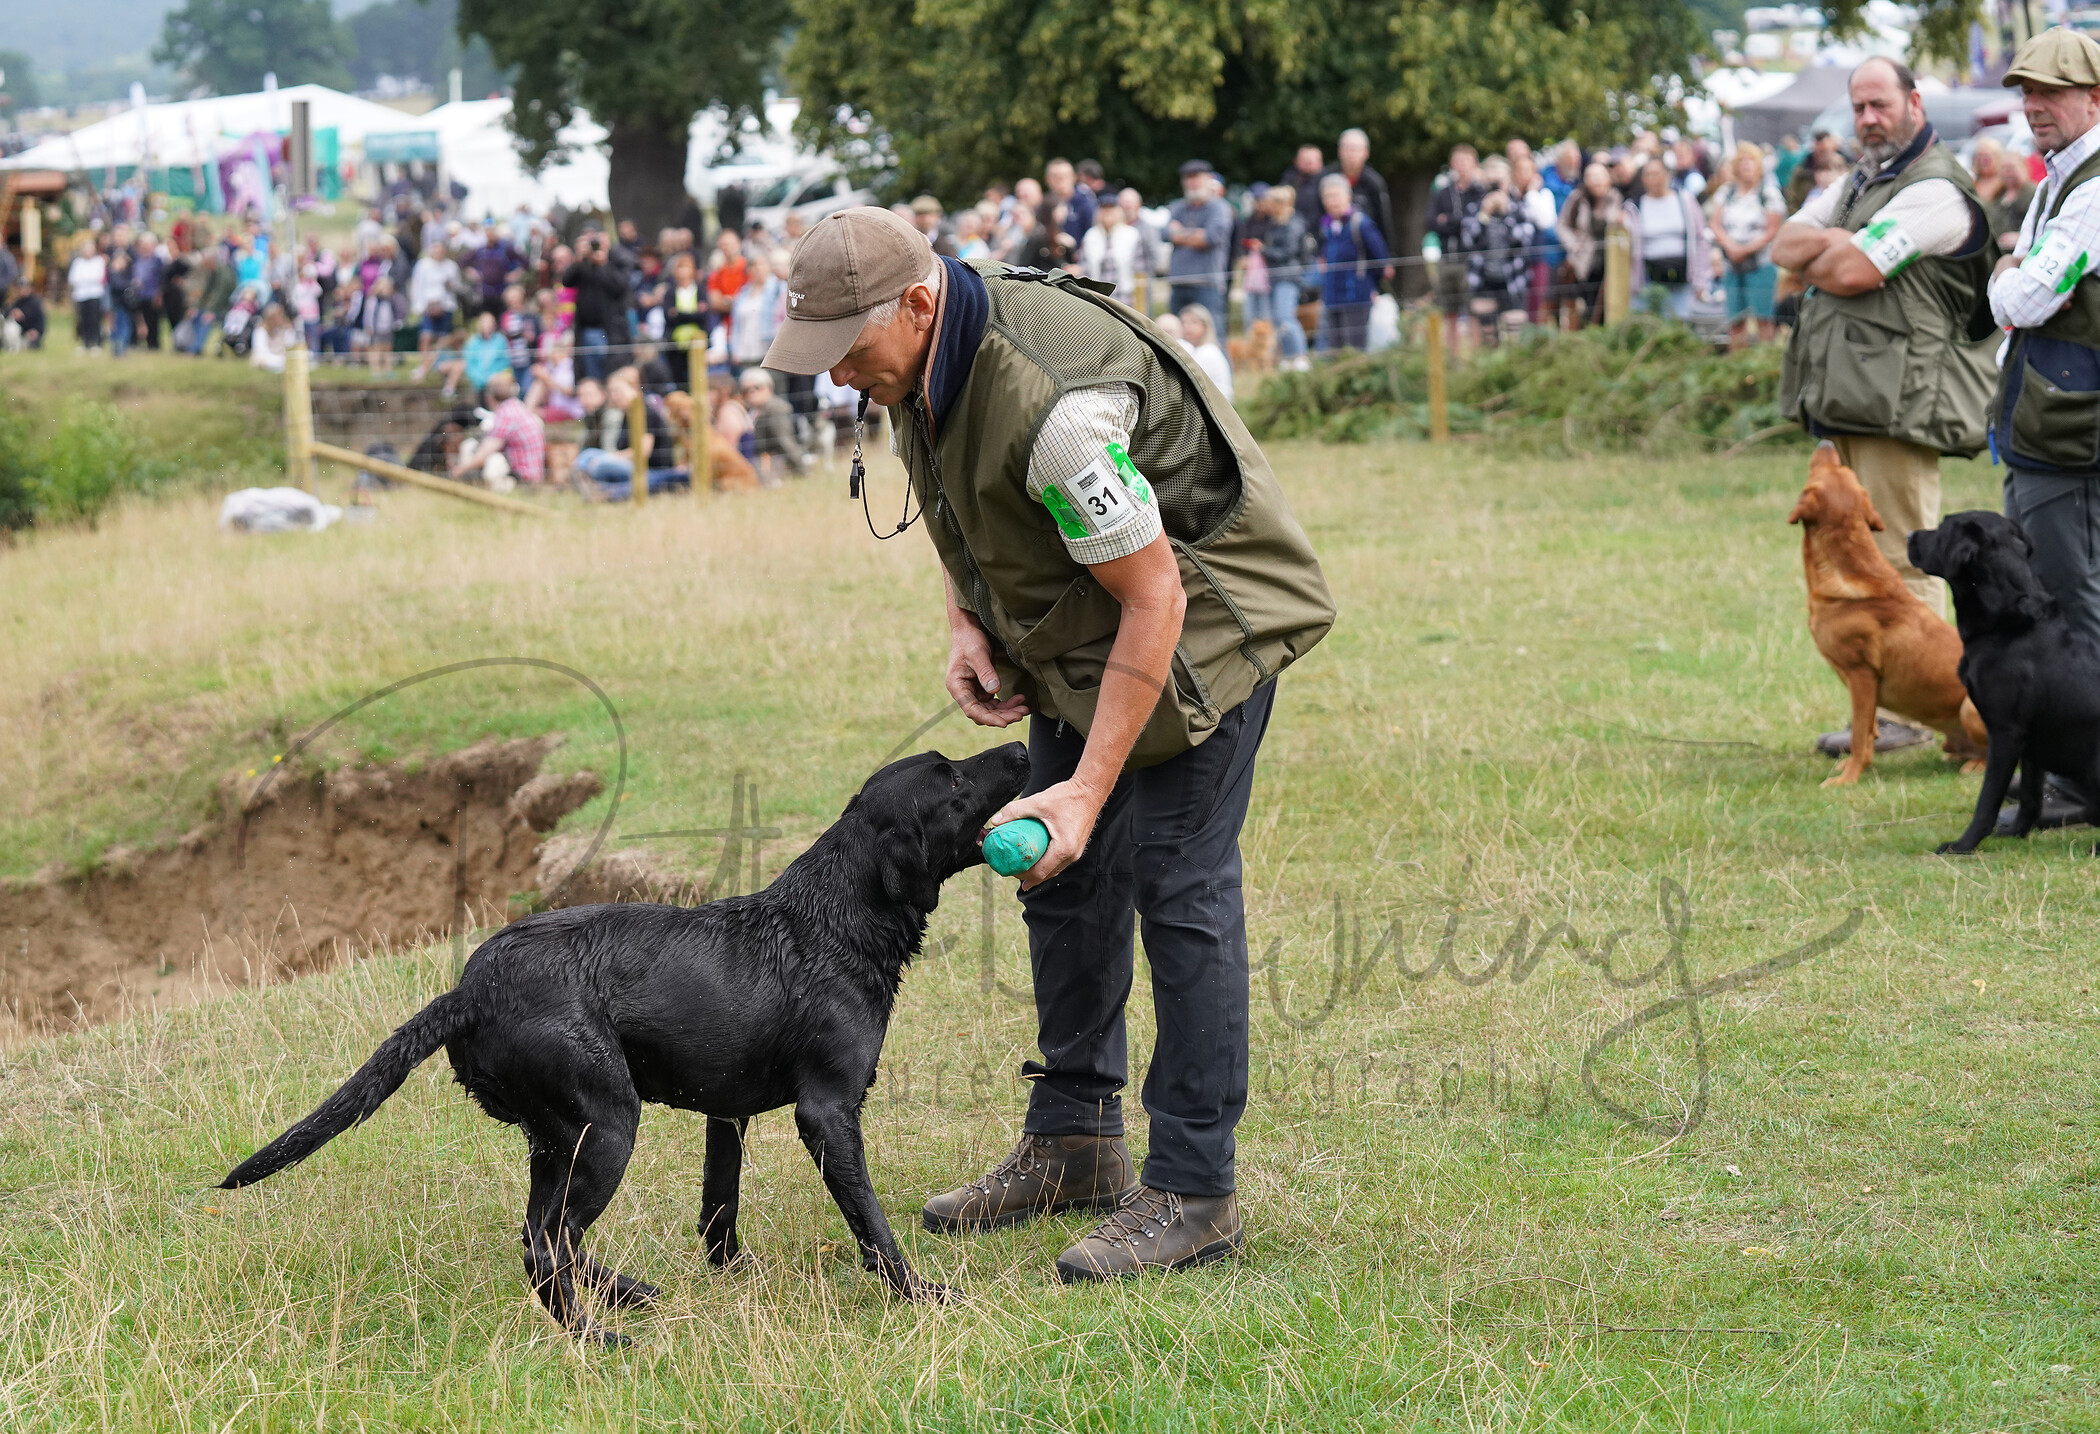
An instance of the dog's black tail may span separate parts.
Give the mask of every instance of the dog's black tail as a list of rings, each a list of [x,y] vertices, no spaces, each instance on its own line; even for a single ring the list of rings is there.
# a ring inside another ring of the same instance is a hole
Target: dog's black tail
[[[370,1117],[402,1084],[413,1069],[455,1036],[471,1028],[476,1022],[456,990],[444,993],[396,1030],[349,1080],[310,1114],[235,1168],[218,1188],[235,1189],[255,1183],[308,1157],[331,1139]]]

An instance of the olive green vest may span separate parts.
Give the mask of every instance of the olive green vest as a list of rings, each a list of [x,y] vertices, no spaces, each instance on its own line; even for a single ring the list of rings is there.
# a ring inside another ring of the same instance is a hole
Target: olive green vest
[[[2015,331],[2001,371],[1993,417],[2001,458],[2024,469],[2090,473],[2100,466],[2100,278],[2089,272],[2075,278],[2069,303],[2038,327]],[[2056,218],[2073,189],[2100,176],[2100,151],[2084,161],[2055,192],[2050,209],[2034,227],[2033,238],[2037,245],[2048,222]]]
[[[1987,409],[1995,381],[1996,331],[1979,331],[1978,316],[1992,268],[1991,245],[1967,256],[1925,256],[1896,271],[1880,289],[1842,297],[1812,288],[1805,294],[1785,355],[1781,389],[1782,413],[1814,433],[1888,436],[1953,455],[1971,456],[1985,445]],[[1857,233],[1902,190],[1928,179],[1947,179],[1961,192],[1975,221],[1982,213],[1968,173],[1936,140],[1893,180],[1872,184],[1836,216],[1836,226]]]
[[[970,374],[937,435],[919,391],[890,411],[898,447],[959,602],[978,617],[1014,668],[1001,668],[1037,713],[1089,729],[1104,669],[1121,619],[1121,605],[1067,550],[1052,514],[1026,490],[1036,434],[1056,402],[1072,390],[1120,382],[1139,391],[1139,415],[1126,449],[1156,497],[1166,534],[1176,554],[1188,602],[1165,693],[1128,759],[1131,769],[1156,764],[1202,743],[1226,713],[1318,642],[1332,626],[1336,611],[1317,558],[1285,501],[1279,482],[1238,416],[1185,353],[1140,314],[1063,275],[1025,277],[991,264],[972,264],[985,279],[990,309]]]

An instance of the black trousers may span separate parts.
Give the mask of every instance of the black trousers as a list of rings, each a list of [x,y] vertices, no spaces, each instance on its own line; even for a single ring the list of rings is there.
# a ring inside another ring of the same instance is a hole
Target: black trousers
[[[2033,545],[2032,566],[2044,587],[2058,601],[2070,623],[2100,641],[2100,474],[2044,475],[2009,469],[2003,485],[2004,514],[2020,524]]]
[[[1235,1127],[1245,1111],[1248,1083],[1248,965],[1238,837],[1247,812],[1256,757],[1273,708],[1273,681],[1228,713],[1205,743],[1162,764],[1124,775],[1108,799],[1084,856],[1059,875],[1021,896],[1028,932],[1043,1061],[1023,1064],[1032,1088],[1024,1130],[1042,1135],[1124,1134],[1120,1092],[1129,1078],[1124,1008],[1133,984],[1133,925],[1140,918],[1152,977],[1158,1037],[1141,1092],[1151,1134],[1141,1179],[1152,1187],[1188,1196],[1219,1196],[1234,1190]],[[1065,780],[1076,770],[1085,742],[1078,730],[1036,716],[1030,727],[1031,794]]]

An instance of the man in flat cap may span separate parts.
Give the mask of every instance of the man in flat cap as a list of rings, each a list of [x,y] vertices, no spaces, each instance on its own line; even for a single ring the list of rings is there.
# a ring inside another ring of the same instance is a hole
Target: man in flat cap
[[[2100,285],[2092,276],[2100,252],[2100,45],[2079,31],[2057,26],[2021,46],[2003,82],[2021,89],[2024,110],[2048,171],[2036,189],[2015,251],[2001,259],[1988,289],[1992,316],[2009,333],[2000,349],[2000,373],[1992,417],[1996,456],[2005,462],[2004,509],[2029,535],[2035,572],[2073,624],[2100,640],[2100,400]],[[2061,826],[2084,807],[2054,774],[2045,793],[2042,826]],[[2001,816],[2001,830],[2011,829],[2016,803]]]
[[[935,257],[922,234],[887,211],[857,207],[824,219],[801,242],[788,281],[788,313],[765,366],[793,373],[823,372],[889,408],[897,447],[946,574],[950,693],[975,723],[1002,728],[1029,716],[1030,783],[992,824],[1033,816],[1050,829],[1050,850],[1021,878],[1043,1060],[1024,1064],[1031,1099],[1016,1148],[990,1172],[927,1203],[923,1222],[935,1232],[983,1231],[1066,1209],[1103,1211],[1100,1225],[1058,1258],[1061,1279],[1097,1279],[1224,1258],[1241,1245],[1232,1134],[1247,1100],[1248,970],[1238,839],[1279,673],[1327,633],[1335,611],[1317,561],[1249,431],[1185,351],[1142,315],[1074,276]],[[1141,1172],[1125,1145],[1120,1093],[1128,1077],[1124,1007],[1131,987],[1134,923],[1142,915],[1158,1031],[1143,1090],[1151,1137]]]
[[[1943,586],[1909,562],[1908,534],[1939,525],[1942,455],[1972,456],[1985,446],[1994,339],[1983,295],[1996,249],[1969,173],[1937,139],[1909,68],[1877,56],[1854,69],[1848,87],[1861,158],[1851,174],[1797,211],[1774,239],[1773,259],[1808,283],[1784,359],[1781,409],[1814,436],[1831,439],[1866,488],[1885,527],[1873,537],[1907,586],[1936,611],[1945,611]],[[1928,742],[1933,734],[1882,713],[1874,736],[1877,751]],[[1849,754],[1854,733],[1843,729],[1819,737],[1817,749],[1834,758]]]

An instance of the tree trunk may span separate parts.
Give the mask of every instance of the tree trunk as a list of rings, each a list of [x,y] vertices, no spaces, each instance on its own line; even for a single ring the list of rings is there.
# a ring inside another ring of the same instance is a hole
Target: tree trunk
[[[1393,174],[1389,186],[1396,234],[1394,247],[1397,255],[1420,259],[1422,237],[1427,227],[1429,206],[1435,175],[1435,170],[1419,171],[1408,170]],[[1402,301],[1418,298],[1430,292],[1426,271],[1420,263],[1401,265],[1398,270],[1398,285]]]
[[[645,243],[653,243],[659,230],[674,224],[688,201],[684,183],[688,146],[687,125],[616,121],[610,125],[610,168],[608,186],[610,204],[615,220],[633,219]]]

